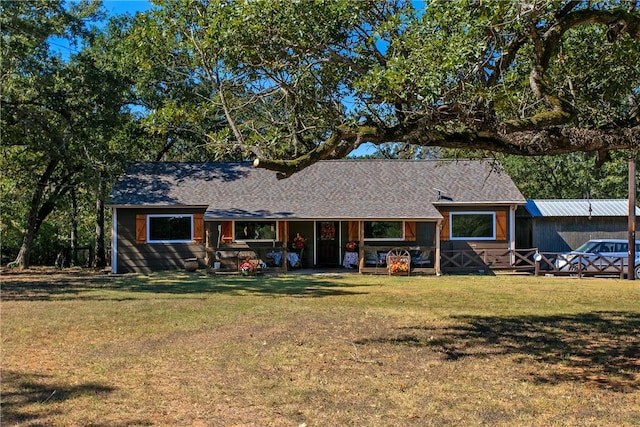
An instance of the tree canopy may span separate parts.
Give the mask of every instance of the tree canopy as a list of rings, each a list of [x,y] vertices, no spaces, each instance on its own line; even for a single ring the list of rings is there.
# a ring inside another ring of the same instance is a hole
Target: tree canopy
[[[256,166],[276,170],[283,178],[319,160],[345,157],[360,144],[398,142],[421,146],[479,150],[529,156],[595,151],[603,161],[610,150],[637,149],[640,142],[638,103],[640,79],[640,1],[458,1],[350,0],[310,1],[268,0],[254,2],[165,0],[155,2],[160,7],[140,18],[131,34],[167,47],[162,64],[172,76],[160,90],[199,86],[200,109],[193,110],[227,125],[205,132],[210,141],[226,141],[249,157],[257,158]],[[144,59],[160,53],[147,43],[137,51],[142,74],[160,65]]]
[[[0,3],[2,95],[0,164],[2,232],[20,247],[16,262],[26,267],[40,228],[49,228],[48,217],[67,227],[69,205],[85,216],[95,202],[97,230],[102,220],[108,181],[129,160],[222,160],[255,159],[254,164],[287,177],[319,160],[344,158],[364,143],[376,144],[384,157],[432,157],[451,150],[466,153],[499,153],[500,158],[524,193],[538,197],[619,197],[625,157],[640,147],[640,0],[580,1],[542,0],[514,1],[480,0],[307,0],[152,0],[154,7],[133,16],[116,16],[105,27],[100,3],[70,0],[6,1]],[[71,54],[61,56],[52,43],[68,44]],[[553,181],[541,194],[535,184],[542,178]],[[609,159],[613,159],[597,174],[591,168]]]
[[[126,101],[129,87],[119,74],[115,74],[98,50],[91,50],[88,46],[97,36],[90,24],[102,18],[99,3],[78,2],[68,5],[61,1],[32,2],[4,1],[0,4],[2,35],[2,59],[0,69],[2,76],[2,113],[0,117],[2,136],[0,163],[2,190],[1,206],[3,211],[2,225],[6,243],[7,230],[24,229],[23,238],[15,263],[22,267],[29,267],[31,249],[39,231],[51,213],[67,204],[77,206],[77,195],[104,200],[104,181],[109,170],[113,170],[123,157],[116,154],[123,148],[116,143],[117,137],[130,118],[122,108]],[[64,55],[52,47],[52,43],[69,46],[71,54]],[[77,220],[62,219],[68,224]]]

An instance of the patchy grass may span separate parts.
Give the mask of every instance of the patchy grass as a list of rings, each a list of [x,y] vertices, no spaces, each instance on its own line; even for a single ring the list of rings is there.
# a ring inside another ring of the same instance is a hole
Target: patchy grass
[[[640,425],[640,282],[605,279],[581,279],[511,276],[400,277],[347,275],[341,276],[213,277],[197,272],[115,277],[77,273],[71,274],[5,274],[2,278],[2,425],[60,425],[238,425],[281,426],[368,425],[438,425],[628,425]]]

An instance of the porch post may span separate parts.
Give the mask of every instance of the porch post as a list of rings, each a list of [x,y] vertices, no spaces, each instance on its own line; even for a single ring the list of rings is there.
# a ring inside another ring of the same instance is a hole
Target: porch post
[[[283,221],[283,225],[284,229],[282,234],[283,238],[283,257],[282,261],[285,274],[288,270],[287,264],[288,256],[288,252],[289,230],[289,221]]]
[[[364,255],[365,257],[364,242],[364,221],[358,221],[358,235],[359,269],[359,273],[362,274],[363,272],[365,262]]]
[[[636,253],[635,249],[636,231],[636,216],[635,212],[636,204],[636,162],[634,154],[629,155],[628,166],[628,245],[628,255],[627,278],[630,280],[635,280],[635,263]]]
[[[516,248],[515,239],[516,229],[515,225],[516,217],[515,212],[516,214],[516,205],[511,205],[509,212],[509,243],[510,259],[510,263],[513,267],[516,262],[516,256],[515,252]]]
[[[312,242],[313,240],[313,252],[312,257],[313,261],[313,265],[317,265],[318,263],[317,255],[318,251],[318,245],[317,228],[318,230],[317,223],[318,221],[314,220],[312,221],[311,221],[313,225]]]
[[[213,267],[212,261],[210,256],[211,242],[211,222],[204,221],[205,233],[205,265],[208,267]]]
[[[442,229],[442,220],[440,219],[436,222],[435,245],[435,251],[434,266],[437,277],[441,275],[441,242],[440,237]]]

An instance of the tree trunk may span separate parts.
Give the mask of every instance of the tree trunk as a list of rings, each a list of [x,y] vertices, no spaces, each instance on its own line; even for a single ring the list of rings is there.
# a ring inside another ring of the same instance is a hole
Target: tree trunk
[[[56,192],[50,196],[46,202],[38,209],[33,200],[30,209],[30,213],[28,223],[20,250],[14,262],[19,269],[25,269],[30,267],[30,258],[32,246],[40,227],[48,215],[54,210],[56,202],[59,200],[66,191],[63,187],[60,192]]]
[[[46,199],[43,201],[46,188],[51,186],[51,180],[54,172],[61,160],[53,159],[49,161],[45,172],[40,176],[30,203],[28,219],[22,245],[14,263],[20,269],[24,269],[29,268],[31,251],[33,243],[42,224],[49,214],[55,209],[56,205],[72,186],[70,183],[75,171],[71,171],[64,176],[56,178],[57,181],[55,187],[51,190]]]
[[[31,200],[25,233],[23,237],[23,242],[18,254],[14,262],[19,269],[25,269],[30,267],[30,257],[33,242],[43,220],[39,218],[39,207],[43,197],[46,186],[59,162],[57,159],[52,159],[38,181]]]
[[[96,233],[94,267],[98,268],[103,268],[107,266],[105,248],[105,232],[104,228],[105,206],[106,181],[104,176],[101,172],[98,187],[98,194],[96,202],[96,227],[95,231]]]
[[[23,237],[23,242],[14,263],[19,269],[26,269],[30,267],[30,258],[32,245],[36,234],[36,231],[33,226],[28,226]]]
[[[78,232],[77,228],[78,224],[78,213],[76,192],[75,188],[72,188],[70,193],[71,203],[71,231],[70,240],[71,250],[69,266],[71,267],[75,266],[77,258],[77,248]]]

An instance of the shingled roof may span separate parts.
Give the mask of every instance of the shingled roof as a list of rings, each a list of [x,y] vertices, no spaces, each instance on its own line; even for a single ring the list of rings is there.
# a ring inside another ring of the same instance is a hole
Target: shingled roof
[[[437,219],[442,217],[434,205],[470,205],[525,204],[525,200],[508,175],[489,162],[476,160],[447,160],[429,161],[407,160],[350,160],[320,161],[285,180],[277,180],[275,172],[253,167],[250,162],[182,163],[141,163],[133,165],[115,185],[111,197],[110,205],[117,207],[163,207],[178,206],[207,207],[205,219],[247,218],[292,219]]]

